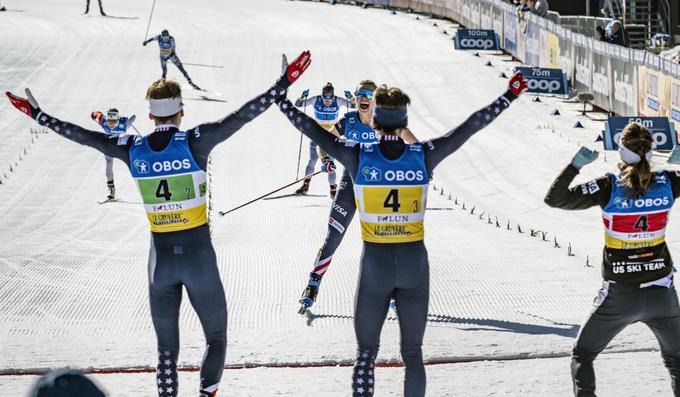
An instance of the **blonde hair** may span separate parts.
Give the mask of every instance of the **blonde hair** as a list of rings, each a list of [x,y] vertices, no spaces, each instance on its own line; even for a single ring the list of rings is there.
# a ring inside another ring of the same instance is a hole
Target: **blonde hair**
[[[373,80],[367,79],[360,81],[359,86],[358,84],[357,89],[366,88],[370,89],[374,91],[378,88],[376,83]]]
[[[621,176],[620,183],[628,189],[631,197],[640,196],[646,194],[652,183],[652,176],[651,165],[647,160],[645,155],[653,149],[653,139],[652,135],[648,129],[641,125],[636,123],[630,123],[624,129],[621,135],[620,144],[624,145],[626,148],[640,156],[641,161],[635,164],[629,164],[621,161],[618,165]]]
[[[145,99],[158,99],[181,98],[181,87],[179,83],[173,80],[159,79],[150,85],[147,90],[145,97]],[[154,116],[154,120],[156,120],[160,123],[170,122],[176,115],[170,115],[172,116],[164,117]]]

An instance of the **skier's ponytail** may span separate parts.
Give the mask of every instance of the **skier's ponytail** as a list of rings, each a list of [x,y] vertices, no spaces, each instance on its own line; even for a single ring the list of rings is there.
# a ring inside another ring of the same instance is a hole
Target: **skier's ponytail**
[[[628,189],[631,197],[641,196],[646,194],[652,183],[652,176],[651,166],[648,158],[653,148],[653,137],[648,129],[636,123],[631,123],[626,126],[621,134],[619,145],[623,145],[625,149],[640,157],[638,162],[631,162],[621,161],[618,165],[621,174],[620,183]]]

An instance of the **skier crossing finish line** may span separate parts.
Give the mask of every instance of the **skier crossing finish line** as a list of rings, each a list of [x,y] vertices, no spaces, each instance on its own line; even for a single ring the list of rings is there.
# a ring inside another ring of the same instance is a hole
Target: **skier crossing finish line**
[[[426,324],[429,299],[429,264],[423,240],[424,232],[423,217],[426,206],[427,186],[436,166],[448,156],[456,151],[471,137],[490,123],[526,89],[526,83],[519,72],[511,78],[508,90],[490,105],[469,117],[464,123],[438,138],[424,143],[407,144],[399,136],[399,132],[408,126],[407,109],[410,99],[398,88],[380,88],[375,92],[376,106],[372,125],[380,137],[380,143],[366,144],[341,140],[329,134],[312,119],[297,109],[285,98],[279,98],[279,108],[297,128],[345,166],[355,184],[354,190],[362,225],[362,237],[364,241],[358,287],[355,300],[354,324],[358,347],[352,380],[352,392],[354,396],[372,396],[375,389],[374,367],[379,345],[380,334],[389,306],[390,297],[394,297],[398,315],[400,328],[401,352],[405,367],[404,396],[409,397],[425,396],[426,378],[422,357],[422,342]]]
[[[178,129],[184,114],[180,85],[173,81],[159,80],[152,84],[147,91],[150,107],[150,116],[157,126],[153,133],[144,137],[121,135],[116,139],[58,119],[42,111],[30,91],[26,89],[26,99],[7,92],[10,101],[20,111],[69,140],[95,149],[106,155],[119,159],[127,164],[140,189],[151,228],[149,263],[149,289],[151,313],[158,344],[157,388],[159,397],[178,396],[177,363],[179,348],[179,314],[183,285],[202,325],[207,345],[200,373],[200,396],[215,396],[224,369],[226,350],[227,310],[223,286],[219,274],[205,211],[206,205],[205,179],[208,157],[214,147],[230,137],[244,125],[259,116],[300,77],[312,61],[307,50],[286,67],[282,75],[273,86],[226,117],[216,122],[203,124],[185,131]]]

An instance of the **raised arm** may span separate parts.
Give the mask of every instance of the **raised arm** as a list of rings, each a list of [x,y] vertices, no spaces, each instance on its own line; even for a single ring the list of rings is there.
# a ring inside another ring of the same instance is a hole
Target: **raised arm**
[[[302,96],[295,101],[295,106],[298,107],[302,107],[308,105],[313,105],[318,97],[318,95],[316,96],[309,97],[308,94],[308,90],[304,91],[306,92],[303,92]]]
[[[102,133],[85,129],[77,125],[68,122],[62,121],[42,111],[29,89],[26,89],[27,98],[22,98],[8,92],[6,94],[14,107],[35,120],[41,125],[47,127],[65,138],[80,144],[91,147],[108,156],[117,158],[129,164],[128,136],[124,136],[119,138],[111,138]]]
[[[469,138],[495,120],[526,88],[526,83],[520,73],[516,73],[511,79],[509,83],[509,89],[492,103],[486,107],[475,112],[464,122],[441,137],[435,139],[427,143],[426,162],[429,171],[431,172],[440,162],[460,148]]]
[[[560,174],[554,181],[546,195],[544,202],[551,207],[569,210],[575,210],[586,209],[595,206],[599,206],[603,208],[607,205],[611,195],[611,181],[609,176],[605,176],[570,188],[571,183],[579,173],[582,167],[594,161],[598,156],[598,152],[582,147],[573,158],[571,162]]]
[[[144,41],[143,42],[143,46],[145,46],[149,43],[153,41],[158,39],[158,36],[154,36]]]
[[[245,104],[238,110],[215,122],[200,125],[189,130],[191,138],[192,147],[196,149],[200,152],[209,152],[213,147],[231,137],[234,133],[268,109],[277,98],[285,94],[288,87],[299,78],[309,65],[311,61],[310,55],[308,51],[301,54],[294,62],[290,64],[276,83],[266,91]]]
[[[295,107],[289,99],[283,99],[279,105],[280,109],[297,129],[313,141],[324,151],[344,165],[348,169],[356,167],[358,156],[358,147],[354,146],[348,146],[345,142],[340,140],[323,128],[310,117]]]

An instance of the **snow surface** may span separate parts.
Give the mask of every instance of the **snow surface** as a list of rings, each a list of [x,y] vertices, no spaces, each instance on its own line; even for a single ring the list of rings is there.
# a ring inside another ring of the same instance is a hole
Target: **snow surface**
[[[569,213],[545,207],[542,199],[550,184],[581,144],[591,146],[604,123],[578,115],[578,106],[547,97],[536,104],[528,94],[437,168],[430,195],[426,237],[431,267],[430,317],[423,347],[426,360],[471,362],[429,366],[428,396],[571,395],[568,354],[600,284],[599,258],[603,241],[598,209]],[[149,232],[136,189],[123,163],[115,161],[116,187],[124,203],[97,205],[106,193],[103,155],[50,133],[29,134],[39,126],[14,110],[7,101],[0,101],[0,322],[0,373],[64,366],[105,369],[155,366],[155,338],[149,315],[146,268]],[[351,369],[332,365],[350,363],[354,357],[353,304],[361,242],[356,223],[352,225],[323,282],[318,301],[307,318],[297,316],[298,300],[325,232],[330,199],[317,197],[261,201],[221,218],[216,214],[293,180],[300,135],[274,107],[213,151],[211,168],[212,232],[229,308],[228,366],[329,364],[320,368],[262,368],[226,370],[221,389],[232,395],[290,395],[315,391],[325,395],[347,395]],[[305,2],[266,0],[234,1],[202,0],[198,1],[158,0],[149,35],[166,28],[176,37],[178,54],[184,63],[223,65],[224,69],[186,66],[196,84],[223,95],[185,91],[185,128],[223,116],[272,85],[279,73],[281,52],[293,56],[306,48],[312,51],[313,65],[290,92],[292,98],[308,87],[313,92],[331,80],[340,93],[366,78],[401,87],[411,96],[410,127],[421,140],[441,135],[502,93],[508,81],[497,76],[516,64],[504,56],[453,51],[452,24],[383,10]],[[156,45],[141,46],[151,3],[126,0],[103,4],[112,18],[81,15],[83,5],[51,0],[6,3],[11,12],[0,14],[0,87],[20,94],[28,85],[46,112],[96,130],[89,112],[115,106],[124,114],[137,114],[137,128],[147,133],[152,129],[143,95],[148,84],[160,76]],[[671,395],[669,380],[650,330],[634,324],[617,337],[597,363],[601,395],[622,396]],[[204,344],[200,325],[189,304],[182,306],[180,365],[195,369],[202,357]],[[112,396],[153,395],[155,388],[152,374],[95,375]],[[397,319],[389,318],[383,329],[380,362],[399,361]],[[399,395],[403,368],[379,368],[377,395]],[[0,396],[26,393],[35,376],[0,376]],[[585,169],[578,182],[615,170],[616,157],[610,152]],[[182,396],[197,390],[196,372],[181,375]],[[325,177],[313,180],[311,194],[327,194]],[[674,254],[679,239],[672,222],[667,239]],[[168,75],[183,80],[172,64]],[[586,128],[571,128],[578,119]],[[563,115],[549,115],[557,107]]]

